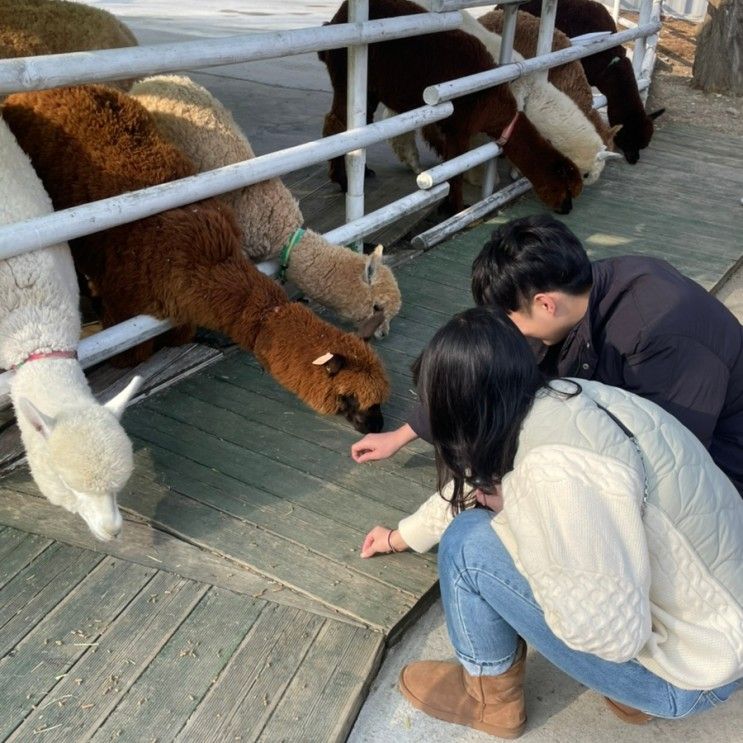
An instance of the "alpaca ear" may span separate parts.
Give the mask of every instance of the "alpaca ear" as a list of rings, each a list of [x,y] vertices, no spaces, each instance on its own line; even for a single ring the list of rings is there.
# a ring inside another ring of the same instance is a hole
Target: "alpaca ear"
[[[665,112],[665,108],[661,108],[661,109],[655,111],[649,114],[649,118],[654,120],[660,116]]]
[[[312,363],[317,366],[323,366],[329,376],[335,376],[346,364],[346,360],[344,356],[337,354],[327,353],[315,359]]]
[[[367,258],[364,270],[364,279],[367,284],[371,284],[374,276],[382,262],[383,247],[380,243],[375,249]]]
[[[142,385],[143,381],[143,377],[138,375],[134,377],[127,386],[112,399],[105,403],[104,407],[114,414],[118,420],[121,418],[130,399],[135,395]]]
[[[40,411],[29,399],[23,397],[18,400],[18,412],[22,413],[30,422],[36,431],[40,433],[45,439],[49,438],[55,426],[55,419],[48,416]]]

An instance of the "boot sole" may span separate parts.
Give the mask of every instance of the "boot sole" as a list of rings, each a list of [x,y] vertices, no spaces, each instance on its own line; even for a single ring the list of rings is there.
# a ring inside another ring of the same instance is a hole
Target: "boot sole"
[[[462,718],[445,711],[430,707],[416,697],[405,687],[400,678],[399,688],[403,696],[409,701],[412,706],[430,716],[445,722],[457,724],[475,729],[479,731],[485,732],[497,737],[508,739],[514,739],[520,737],[523,733],[526,727],[526,720],[516,728],[507,728],[498,726],[490,725],[484,722],[470,719]]]

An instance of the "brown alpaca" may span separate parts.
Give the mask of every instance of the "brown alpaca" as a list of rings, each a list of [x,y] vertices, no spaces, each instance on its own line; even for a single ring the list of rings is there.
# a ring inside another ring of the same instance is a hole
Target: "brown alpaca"
[[[0,59],[136,46],[137,40],[125,24],[106,11],[77,2],[68,2],[64,0],[0,0]],[[111,81],[112,86],[128,89],[133,80]]]
[[[619,45],[581,59],[588,82],[599,89],[607,97],[607,115],[611,126],[622,125],[614,139],[615,144],[624,154],[627,161],[634,165],[639,159],[639,151],[647,147],[651,140],[654,130],[653,120],[662,114],[664,108],[648,115],[639,93],[632,65],[623,46]],[[615,34],[618,28],[606,7],[594,0],[561,0],[558,4],[555,26],[569,38],[593,32],[608,31]],[[535,16],[540,17],[542,0],[529,0],[519,8]]]
[[[273,376],[315,410],[324,414],[344,414],[360,432],[377,431],[382,427],[381,403],[389,396],[389,383],[378,358],[365,342],[319,319],[306,306],[291,302],[276,283],[259,272],[242,252],[241,237],[232,210],[218,199],[209,199],[75,240],[70,243],[78,272],[86,277],[102,302],[102,324],[109,326],[137,314],[150,314],[192,328],[197,325],[222,332],[250,351]],[[158,133],[147,111],[136,101],[111,88],[95,85],[11,95],[3,105],[1,114],[30,158],[58,210],[192,175],[196,168]]]
[[[516,100],[505,83],[482,92],[454,99],[454,114],[436,124],[442,139],[433,136],[431,128],[424,129],[424,136],[443,159],[451,159],[466,151],[473,136],[481,132],[495,139],[510,131],[503,146],[504,153],[532,183],[538,196],[552,208],[561,213],[568,213],[582,188],[581,176],[574,164],[558,152],[538,132],[526,116],[518,112]],[[480,41],[462,31],[447,31],[368,45],[368,114],[370,122],[380,101],[397,113],[423,106],[422,94],[425,87],[494,68],[493,59]],[[331,109],[325,120],[324,137],[346,129],[347,72],[346,49],[336,49],[318,53],[328,69],[334,93]],[[370,0],[369,17],[375,19],[427,12],[408,0]],[[450,182],[449,204],[456,212],[462,208],[462,178],[456,175]],[[330,178],[346,189],[344,158],[335,158],[330,165]],[[347,23],[347,2],[343,2],[330,24]]]
[[[593,94],[580,61],[574,61],[549,69],[548,81],[571,98],[592,123],[604,143],[610,148],[613,144],[614,136],[619,127],[611,128],[593,107]],[[516,29],[513,48],[525,58],[535,57],[540,23],[539,19],[529,13],[518,11]],[[478,18],[479,22],[490,31],[502,35],[504,12],[496,9]],[[552,52],[571,47],[570,39],[559,30],[555,30],[553,39]]]

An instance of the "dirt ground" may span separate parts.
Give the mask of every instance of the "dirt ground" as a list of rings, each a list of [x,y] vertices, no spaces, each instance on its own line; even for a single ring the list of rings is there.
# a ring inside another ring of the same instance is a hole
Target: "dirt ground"
[[[701,125],[726,134],[743,136],[743,98],[704,93],[691,87],[692,68],[696,46],[697,23],[663,16],[656,63],[647,107],[650,112],[665,107],[667,112],[656,123],[659,128],[673,122]],[[626,13],[626,18],[637,21],[637,14]]]

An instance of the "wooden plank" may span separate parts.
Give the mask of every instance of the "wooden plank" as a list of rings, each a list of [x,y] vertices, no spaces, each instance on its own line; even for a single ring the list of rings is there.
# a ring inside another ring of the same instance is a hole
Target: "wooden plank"
[[[379,628],[396,626],[415,602],[414,596],[362,575],[344,566],[319,556],[309,550],[173,491],[169,487],[157,484],[141,475],[147,466],[147,452],[137,453],[135,474],[120,498],[123,507],[132,510],[183,539],[211,550],[313,598],[366,624]]]
[[[34,561],[28,565],[0,590],[0,656],[11,651],[28,633],[35,624],[62,602],[100,561],[101,557],[96,554],[54,543]]]
[[[261,614],[240,646],[177,737],[177,741],[200,741],[204,740],[227,741],[239,740],[252,741],[264,726],[281,698],[296,669],[302,661],[322,626],[324,620],[296,610],[267,606]]]
[[[104,721],[130,687],[207,591],[207,586],[178,578],[167,573],[158,572],[125,608],[93,642],[91,635],[81,630],[67,631],[81,643],[94,643],[48,693],[47,697],[11,735],[9,741],[31,740],[34,734],[44,729],[44,740],[62,742],[87,740]],[[184,652],[197,655],[198,644],[184,646]],[[97,611],[96,604],[80,607],[86,614]],[[180,686],[181,678],[176,675],[172,680],[175,686]]]
[[[164,482],[172,489],[201,503],[242,520],[314,553],[391,587],[416,594],[427,589],[437,576],[432,558],[421,558],[417,556],[403,564],[382,565],[377,561],[362,560],[358,555],[366,530],[342,523],[303,507],[299,498],[289,502],[273,495],[222,476],[213,469],[197,466],[182,458],[175,459],[162,449],[156,453],[150,449],[157,470],[158,482]]]
[[[28,633],[12,652],[0,659],[0,739],[4,739],[29,715],[36,711],[40,703],[57,682],[59,676],[69,671],[83,654],[95,650],[94,644],[106,628],[150,580],[155,571],[107,557],[103,559],[77,587]],[[78,642],[77,635],[69,633],[80,630],[88,637],[85,643]]]
[[[384,644],[382,636],[368,631],[353,629],[328,621],[322,628],[270,718],[256,740],[262,743],[277,743],[288,740],[305,741],[344,741],[366,694],[367,687],[373,678],[380,663]]]
[[[224,588],[253,597],[261,596],[281,604],[298,607],[344,621],[352,620],[305,596],[234,563],[137,520],[126,519],[122,538],[106,542],[97,541],[78,517],[50,504],[46,499],[29,494],[35,492],[35,485],[19,475],[3,482],[8,487],[0,488],[0,522],[9,524],[25,531],[38,532],[62,542],[151,567],[167,570],[181,576]],[[4,535],[0,533],[0,549],[5,545]],[[14,534],[23,534],[13,529],[9,529]]]
[[[266,603],[262,601],[250,600],[236,594],[212,587],[177,630],[168,640],[155,658],[131,686],[113,711],[92,735],[89,740],[104,743],[121,736],[130,740],[157,740],[163,743],[172,740],[185,724],[248,632]]]
[[[189,437],[197,447],[206,434],[218,438],[225,444],[232,444],[241,451],[253,451],[265,458],[291,467],[314,478],[317,487],[322,487],[322,483],[328,482],[408,512],[411,503],[416,502],[420,494],[420,487],[384,471],[358,467],[348,458],[340,461],[336,453],[311,442],[303,442],[301,446],[289,446],[286,436],[264,424],[253,421],[247,422],[239,413],[215,408],[192,397],[183,395],[175,388],[166,394],[144,402],[140,412],[135,410],[127,418],[127,423],[140,414],[144,422],[150,421],[152,411],[202,432],[198,435],[182,426],[178,428],[179,436]],[[225,462],[223,466],[238,467],[240,462]],[[193,457],[198,458],[200,453],[194,450]],[[318,429],[323,425],[318,420]]]
[[[0,589],[2,587],[30,563],[51,544],[50,540],[34,535],[25,534],[14,529],[4,530],[0,538]]]

